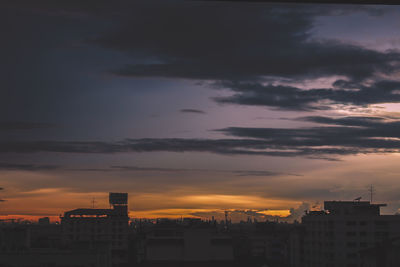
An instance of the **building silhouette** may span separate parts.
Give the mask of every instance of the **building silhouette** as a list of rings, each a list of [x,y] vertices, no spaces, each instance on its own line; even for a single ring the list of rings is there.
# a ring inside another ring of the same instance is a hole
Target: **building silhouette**
[[[90,248],[94,248],[100,246],[104,246],[109,248],[110,257],[112,266],[122,266],[128,262],[128,233],[129,227],[128,204],[128,193],[109,193],[109,197],[110,209],[77,209],[65,212],[61,218],[62,234],[62,238],[64,245],[76,245],[80,244],[85,245]]]
[[[309,211],[302,219],[302,228],[293,233],[291,241],[292,246],[291,261],[293,267],[358,267],[362,266],[361,251],[378,246],[383,242],[392,238],[400,236],[400,216],[396,215],[380,215],[380,208],[386,204],[372,204],[368,201],[324,201],[324,210],[318,211]]]
[[[61,267],[111,267],[111,261],[107,247],[99,247],[93,248],[74,246],[63,246],[61,240],[61,226],[58,224],[42,224],[45,219],[36,224],[28,222],[10,221],[4,221],[0,222],[0,267],[42,267],[46,266]]]
[[[158,222],[146,235],[143,244],[145,247],[144,263],[153,266],[164,266],[167,264],[177,264],[181,261],[191,265],[212,264],[211,266],[228,266],[234,261],[232,238],[229,234],[219,229],[213,223],[203,222],[197,219],[186,219],[182,221],[163,220]]]
[[[392,238],[383,242],[379,243],[377,246],[370,248],[365,249],[360,251],[361,263],[361,267],[398,267],[400,264],[400,238],[398,237],[396,238]]]
[[[202,220],[198,218],[166,219],[137,219],[130,221],[128,215],[128,195],[124,193],[109,193],[110,209],[76,209],[65,212],[59,223],[51,223],[48,218],[40,218],[37,223],[26,221],[0,221],[0,267],[106,267],[195,266],[298,267],[400,267],[400,215],[381,215],[380,209],[385,204],[373,204],[367,201],[325,201],[323,210],[306,212],[301,221],[292,223],[273,221],[248,220],[239,222],[233,222],[225,216],[225,220]]]

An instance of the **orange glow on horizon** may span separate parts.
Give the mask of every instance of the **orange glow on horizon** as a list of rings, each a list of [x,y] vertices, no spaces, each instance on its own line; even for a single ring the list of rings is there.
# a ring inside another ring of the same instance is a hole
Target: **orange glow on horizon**
[[[176,209],[172,208],[170,209],[147,210],[143,211],[129,211],[129,215],[131,219],[151,219],[166,218],[170,219],[189,218],[193,218],[210,219],[213,215],[217,219],[223,219],[224,215],[224,210],[206,209]],[[39,218],[48,217],[52,223],[60,222],[60,216],[46,216],[32,215],[16,214],[14,215],[0,215],[0,220],[15,221],[24,221],[37,222]],[[290,215],[290,210],[265,210],[263,211],[258,211],[258,213],[271,216],[275,216],[279,217],[284,218]],[[227,210],[231,212],[235,210],[233,210]],[[245,216],[242,218],[245,219]]]
[[[9,221],[13,221],[17,222],[24,221],[37,222],[39,218],[47,217],[49,218],[51,223],[59,222],[60,221],[60,217],[58,216],[47,216],[29,215],[18,214],[16,215],[0,215],[0,220]]]
[[[266,215],[282,217],[286,217],[290,215],[290,210],[267,210],[265,211],[260,211],[259,213],[265,214]]]
[[[300,205],[299,201],[287,199],[271,198],[254,195],[214,194],[208,194],[194,191],[191,187],[186,190],[176,190],[171,192],[153,193],[135,193],[129,192],[129,205],[131,218],[147,218],[151,219],[160,218],[180,218],[195,217],[205,219],[209,219],[213,216],[218,219],[224,217],[224,210],[233,211],[255,211],[261,216],[271,216],[286,217],[290,214],[289,209]],[[7,200],[1,203],[1,211],[0,220],[26,220],[36,222],[40,218],[49,217],[52,223],[60,220],[60,215],[67,211],[79,208],[92,208],[92,202],[95,197],[94,208],[108,208],[108,192],[77,192],[68,187],[57,187],[39,188],[21,191],[9,186],[2,197]],[[245,220],[248,215],[242,214]],[[236,212],[236,218],[240,217]]]

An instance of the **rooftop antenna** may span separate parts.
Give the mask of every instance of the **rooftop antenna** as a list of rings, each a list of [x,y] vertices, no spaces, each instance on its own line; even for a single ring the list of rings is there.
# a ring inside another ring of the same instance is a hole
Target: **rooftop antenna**
[[[92,207],[94,210],[95,206],[95,202],[96,204],[95,197],[93,197],[91,203],[92,203]]]
[[[373,199],[374,189],[373,185],[371,184],[368,191],[369,191],[370,195],[370,203],[372,203]]]

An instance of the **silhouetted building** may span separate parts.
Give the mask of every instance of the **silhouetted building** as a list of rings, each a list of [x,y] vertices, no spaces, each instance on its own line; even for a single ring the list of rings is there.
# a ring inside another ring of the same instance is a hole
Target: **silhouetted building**
[[[296,223],[290,233],[290,237],[288,241],[288,254],[290,255],[289,260],[289,266],[292,267],[301,267],[305,266],[304,247],[305,232],[305,228],[304,226]]]
[[[186,264],[185,266],[204,266],[204,264],[211,266],[229,266],[234,260],[232,237],[226,233],[218,231],[217,227],[211,223],[203,222],[199,219],[191,220],[185,220],[181,222],[170,220],[159,220],[157,224],[148,229],[140,242],[144,249],[138,249],[144,253],[141,259],[143,266],[180,266]]]
[[[30,230],[27,226],[11,223],[9,224],[2,224],[0,228],[0,252],[25,251],[31,248],[30,236]]]
[[[281,267],[288,266],[288,242],[290,231],[292,224],[273,222],[253,222],[249,220],[238,224],[231,224],[231,229],[229,234],[233,236],[234,240],[235,258],[242,266],[258,266]]]
[[[400,216],[396,215],[380,215],[380,207],[385,206],[384,204],[372,204],[367,201],[324,201],[324,210],[320,211],[309,211],[302,219],[302,223],[305,227],[304,238],[304,266],[309,267],[359,267],[361,263],[359,251],[367,248],[371,248],[379,244],[383,241],[391,238],[400,236]],[[293,256],[298,257],[302,252],[296,252]]]
[[[65,245],[74,244],[85,244],[90,248],[97,246],[99,244],[107,245],[110,249],[113,266],[122,266],[127,263],[128,257],[128,232],[129,228],[128,205],[128,197],[127,193],[110,193],[109,196],[110,209],[77,209],[65,212],[61,220],[63,241]]]
[[[44,218],[39,218],[38,220],[38,224],[44,225],[48,225],[50,224],[50,220],[49,217],[42,217]]]
[[[89,249],[52,249],[47,248],[43,249],[32,249],[24,251],[18,251],[0,252],[0,267],[43,267],[47,266],[56,267],[110,267],[110,256],[105,248],[101,249],[97,248]]]
[[[40,267],[44,266],[61,267],[111,267],[111,260],[108,247],[97,246],[91,249],[84,247],[72,246],[68,248],[62,246],[61,241],[61,227],[57,224],[43,224],[7,222],[0,224],[0,267]]]
[[[30,234],[30,248],[61,248],[62,244],[61,225],[57,224],[44,224],[39,221],[38,224],[32,224],[28,226]]]
[[[396,267],[400,266],[400,238],[394,238],[380,243],[376,246],[372,248],[365,249],[360,251],[361,267]]]

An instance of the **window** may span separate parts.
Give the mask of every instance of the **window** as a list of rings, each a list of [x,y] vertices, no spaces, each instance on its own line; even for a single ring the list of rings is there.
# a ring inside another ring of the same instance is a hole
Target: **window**
[[[346,232],[346,236],[356,236],[356,232],[352,231],[353,232]]]
[[[375,225],[378,226],[387,226],[388,222],[386,221],[375,221]]]
[[[355,253],[349,253],[345,256],[349,259],[353,259],[357,257],[357,254]]]
[[[346,246],[347,244],[347,247],[357,247],[357,243],[355,242],[347,242]]]

